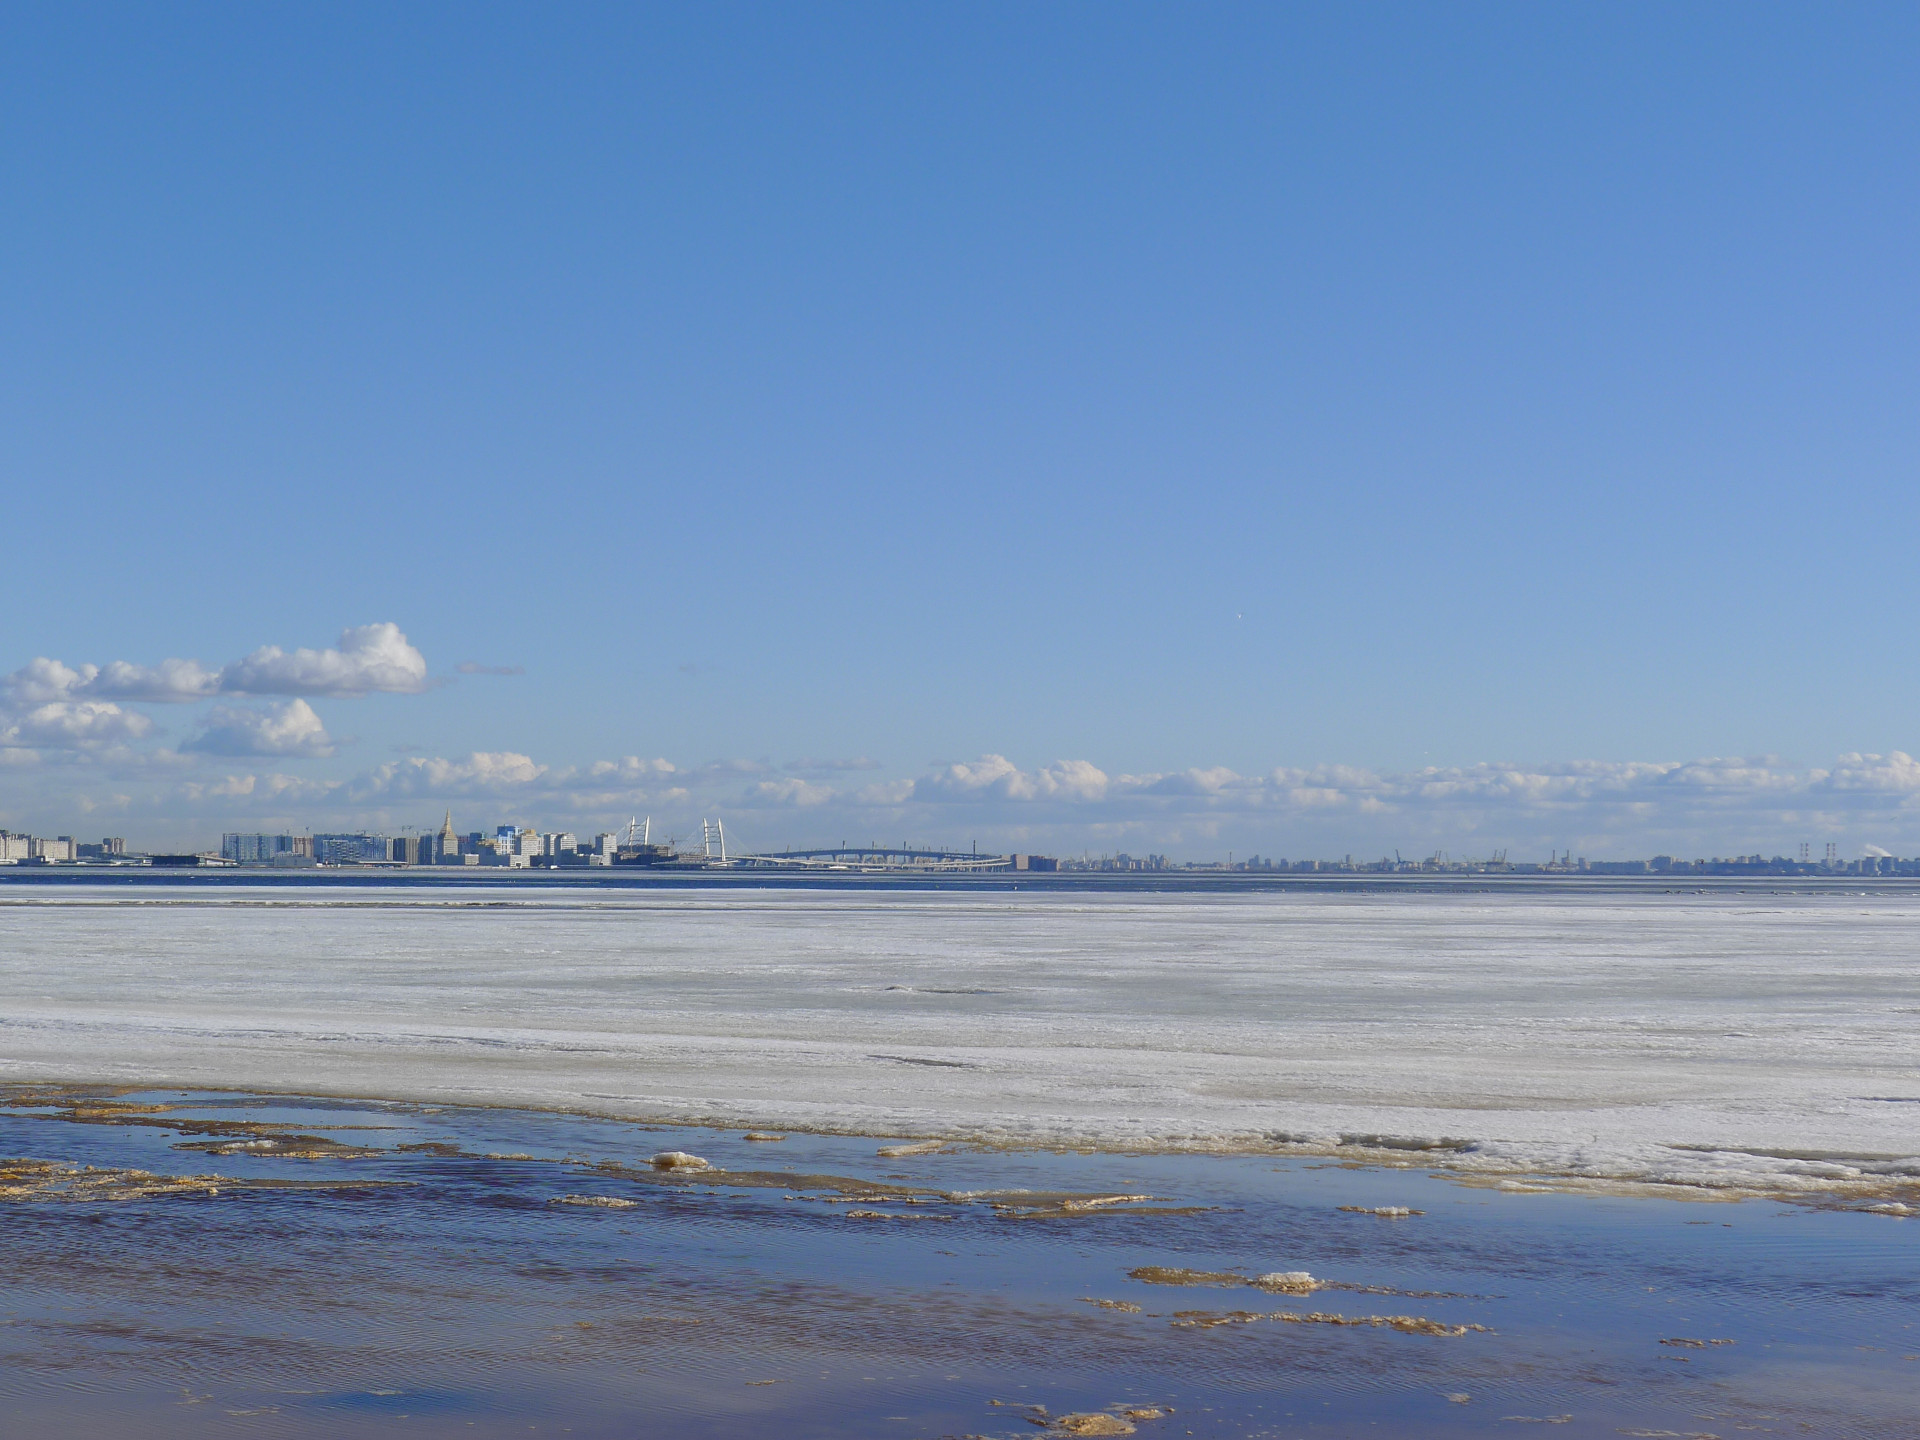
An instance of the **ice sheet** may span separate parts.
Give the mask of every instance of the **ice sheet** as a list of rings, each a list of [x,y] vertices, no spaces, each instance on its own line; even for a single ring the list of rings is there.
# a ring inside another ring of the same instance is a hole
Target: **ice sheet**
[[[0,1078],[231,1087],[566,1108],[620,1116],[1015,1143],[1244,1148],[1282,1144],[1417,1145],[1419,1162],[1481,1171],[1813,1192],[1920,1180],[1920,898],[1839,895],[1337,894],[1166,895],[547,891],[101,889],[10,885],[0,897]]]

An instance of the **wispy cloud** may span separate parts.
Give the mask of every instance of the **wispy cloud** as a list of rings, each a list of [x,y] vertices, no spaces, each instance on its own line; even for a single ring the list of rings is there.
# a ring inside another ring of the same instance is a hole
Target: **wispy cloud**
[[[324,802],[333,797],[336,787],[328,783],[279,773],[264,775],[227,775],[216,780],[182,782],[173,789],[168,800],[217,814],[231,812],[237,808],[262,808],[277,809]]]

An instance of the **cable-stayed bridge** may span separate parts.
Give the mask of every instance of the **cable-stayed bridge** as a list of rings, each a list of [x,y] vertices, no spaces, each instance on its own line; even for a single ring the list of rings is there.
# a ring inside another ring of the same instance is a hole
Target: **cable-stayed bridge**
[[[730,863],[818,869],[948,871],[1011,869],[1015,858],[1009,855],[870,845],[782,851],[776,854],[758,854],[737,856]]]
[[[772,869],[848,872],[902,872],[913,873],[1026,870],[1037,857],[878,844],[757,852],[739,847],[736,836],[730,837],[722,819],[702,819],[699,846],[651,842],[651,821],[630,820],[615,863],[691,868]],[[1052,868],[1051,860],[1031,868]]]

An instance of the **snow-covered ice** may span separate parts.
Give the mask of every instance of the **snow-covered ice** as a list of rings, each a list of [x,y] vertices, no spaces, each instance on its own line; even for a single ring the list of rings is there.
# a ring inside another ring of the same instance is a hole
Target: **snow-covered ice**
[[[1169,894],[524,890],[8,887],[0,896],[0,1078],[281,1090],[573,1109],[620,1116],[1031,1144],[1239,1147],[1338,1142],[1411,1150],[1425,1164],[1508,1173],[1808,1191],[1920,1178],[1920,897],[1814,894]]]

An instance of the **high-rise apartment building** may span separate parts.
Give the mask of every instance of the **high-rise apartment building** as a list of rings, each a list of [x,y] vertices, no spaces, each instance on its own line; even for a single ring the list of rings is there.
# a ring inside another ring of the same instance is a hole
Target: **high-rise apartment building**
[[[387,837],[358,833],[315,834],[312,838],[314,860],[322,864],[384,862],[390,858],[390,844]]]
[[[280,834],[228,832],[222,836],[221,857],[237,863],[274,863],[278,857],[307,857],[314,851],[309,837]]]

